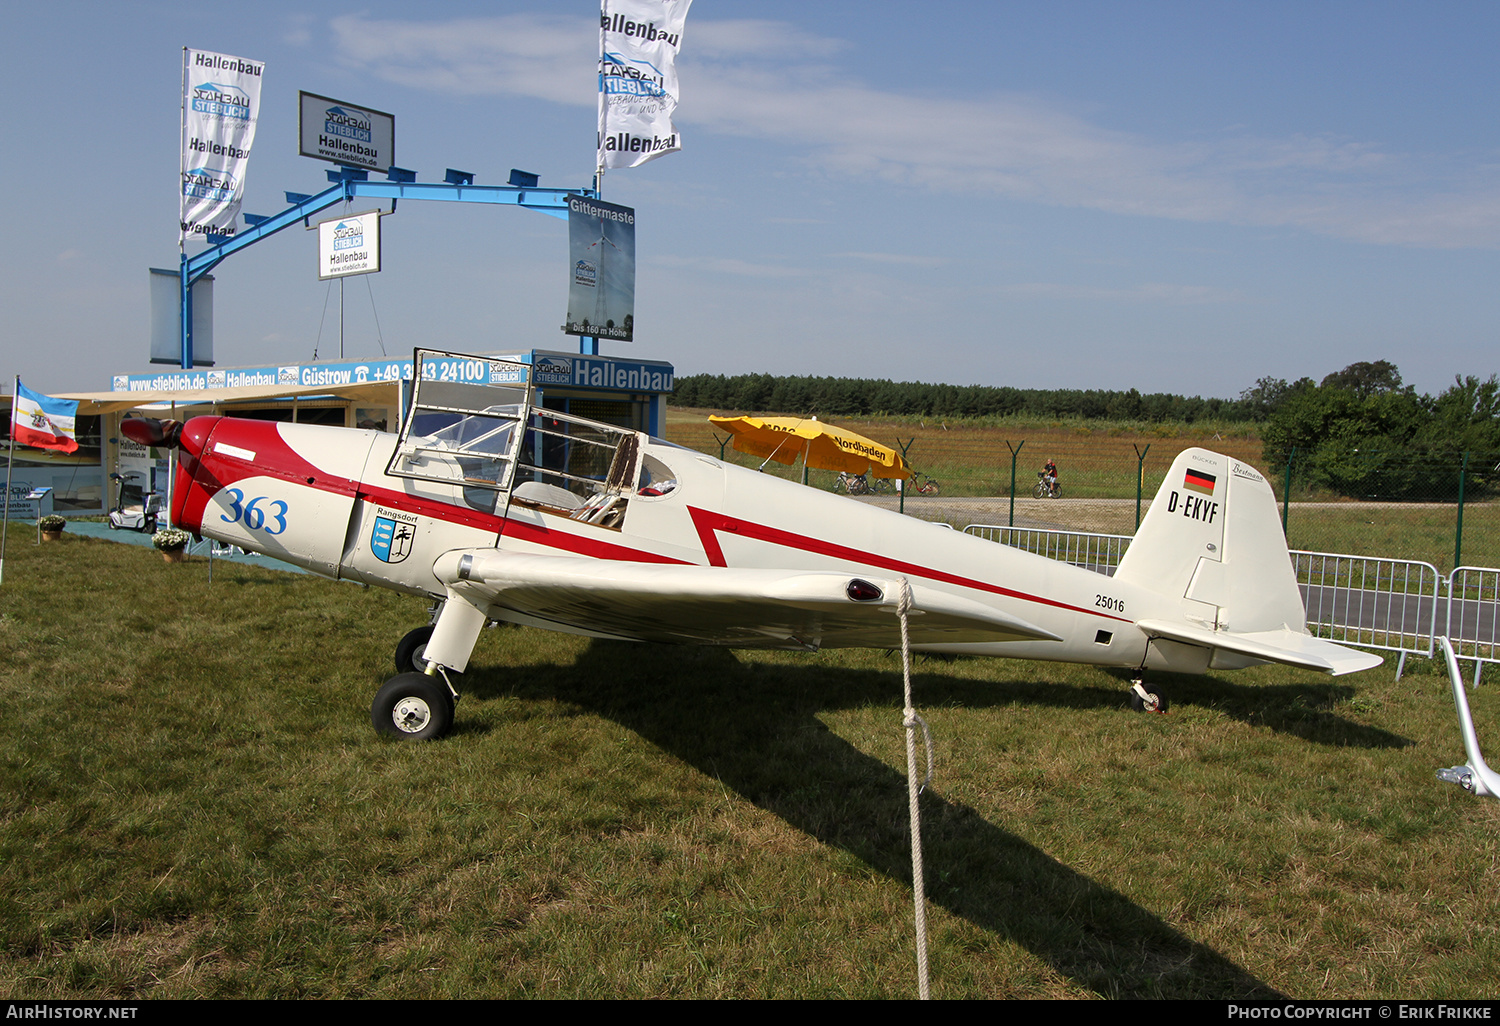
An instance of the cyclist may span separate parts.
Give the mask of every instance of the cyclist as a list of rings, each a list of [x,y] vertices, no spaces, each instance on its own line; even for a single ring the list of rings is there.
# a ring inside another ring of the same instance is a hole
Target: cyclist
[[[1056,497],[1059,491],[1058,480],[1058,469],[1053,459],[1049,457],[1046,461],[1042,475],[1042,478],[1052,496]]]

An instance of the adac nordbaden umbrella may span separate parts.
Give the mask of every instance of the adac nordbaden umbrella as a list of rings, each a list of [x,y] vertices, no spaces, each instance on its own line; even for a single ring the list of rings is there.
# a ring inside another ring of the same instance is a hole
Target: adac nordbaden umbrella
[[[733,447],[740,452],[790,465],[802,457],[805,466],[854,474],[863,474],[870,470],[876,478],[907,479],[912,473],[898,452],[856,433],[813,419],[786,417],[729,417],[709,416],[711,423],[733,434]]]

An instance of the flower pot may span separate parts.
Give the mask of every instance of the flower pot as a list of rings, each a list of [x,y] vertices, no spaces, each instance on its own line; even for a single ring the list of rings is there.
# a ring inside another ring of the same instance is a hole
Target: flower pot
[[[165,562],[170,563],[183,563],[185,555],[184,550],[180,549],[174,549],[172,550],[162,550],[162,555]]]
[[[53,541],[60,540],[63,532],[60,530],[43,530],[40,535],[44,541]]]

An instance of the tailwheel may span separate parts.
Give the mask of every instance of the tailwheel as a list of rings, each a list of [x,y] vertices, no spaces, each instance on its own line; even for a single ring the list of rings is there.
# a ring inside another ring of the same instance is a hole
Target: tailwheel
[[[1166,699],[1154,688],[1147,688],[1142,680],[1136,680],[1132,682],[1129,698],[1132,709],[1138,712],[1166,713],[1168,705]]]
[[[400,673],[387,681],[376,695],[371,710],[372,724],[378,732],[405,740],[423,740],[441,738],[450,731],[454,720],[455,706],[453,694],[440,676],[414,672]]]

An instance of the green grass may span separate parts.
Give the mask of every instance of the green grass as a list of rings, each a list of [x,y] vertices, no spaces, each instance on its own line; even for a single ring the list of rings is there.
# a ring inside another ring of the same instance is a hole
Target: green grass
[[[744,653],[605,643],[520,629],[485,632],[465,680],[455,734],[437,744],[407,745],[374,736],[367,712],[400,634],[425,618],[419,601],[250,566],[164,565],[153,551],[68,536],[41,548],[12,536],[0,601],[0,939],[0,990],[13,998],[354,997],[909,997],[915,993],[898,661],[882,652]],[[1445,678],[1421,672],[1396,685],[1388,669],[1337,680],[1277,668],[1161,680],[1173,710],[1160,718],[1127,712],[1120,678],[1097,670],[996,660],[923,660],[915,688],[939,752],[936,781],[923,800],[934,994],[940,997],[1491,997],[1500,983],[1496,875],[1500,806],[1435,781],[1432,770],[1463,758]],[[1484,688],[1475,698],[1481,739],[1494,739],[1500,721]]]

